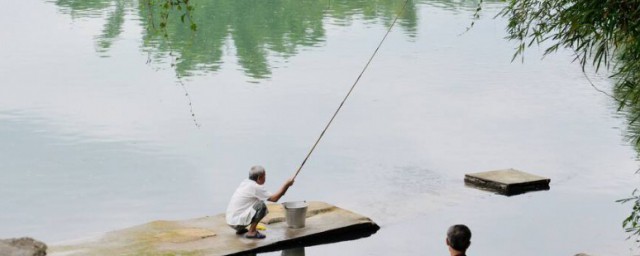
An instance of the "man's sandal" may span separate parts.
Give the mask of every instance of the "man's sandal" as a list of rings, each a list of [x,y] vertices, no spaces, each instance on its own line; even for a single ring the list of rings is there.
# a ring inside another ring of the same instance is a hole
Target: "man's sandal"
[[[266,238],[266,235],[265,235],[261,233],[256,231],[257,232],[253,235],[246,234],[245,237],[245,238],[252,239],[262,239]]]

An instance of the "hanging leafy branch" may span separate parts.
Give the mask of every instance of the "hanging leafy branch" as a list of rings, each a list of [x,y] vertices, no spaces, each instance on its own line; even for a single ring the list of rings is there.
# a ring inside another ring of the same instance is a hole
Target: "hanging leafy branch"
[[[158,22],[159,26],[163,33],[165,37],[168,37],[167,26],[170,21],[171,15],[179,15],[179,18],[182,23],[188,22],[190,27],[191,31],[196,31],[197,27],[196,23],[192,20],[192,12],[194,9],[193,5],[190,2],[190,0],[145,0],[146,4],[149,11],[151,28],[156,30],[156,22]],[[158,6],[160,11],[159,16],[159,21],[156,21],[156,19],[154,11]]]
[[[604,68],[613,73],[611,77],[615,81],[614,90],[621,92],[619,110],[623,110],[629,106],[640,104],[640,1],[634,0],[508,0],[508,5],[498,14],[508,19],[507,30],[508,34],[507,38],[519,42],[513,58],[522,57],[525,50],[535,44],[549,43],[544,54],[554,53],[560,48],[572,49],[576,54],[575,59],[584,67],[589,64],[597,70]]]
[[[631,214],[624,220],[622,225],[626,232],[630,233],[629,239],[633,236],[638,237],[640,236],[640,193],[636,188],[633,192],[631,197],[623,199],[616,201],[622,203],[633,202],[633,206]],[[636,239],[636,242],[640,242],[640,240]]]

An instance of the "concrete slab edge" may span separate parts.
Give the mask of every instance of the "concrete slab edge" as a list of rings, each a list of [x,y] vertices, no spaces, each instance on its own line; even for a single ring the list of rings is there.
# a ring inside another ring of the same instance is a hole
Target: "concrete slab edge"
[[[508,196],[512,196],[534,191],[548,190],[550,189],[549,182],[550,184],[550,179],[543,180],[525,183],[520,183],[508,185],[502,183],[491,181],[468,175],[465,175],[464,182],[465,180],[465,185],[479,189],[489,191]]]
[[[380,228],[377,224],[371,221],[372,222],[365,222],[356,224],[311,235],[289,240],[281,241],[263,247],[231,254],[226,254],[229,256],[236,256],[245,255],[249,253],[260,253],[276,251],[300,247],[307,247],[316,245],[332,243],[353,240],[368,237],[376,233]]]

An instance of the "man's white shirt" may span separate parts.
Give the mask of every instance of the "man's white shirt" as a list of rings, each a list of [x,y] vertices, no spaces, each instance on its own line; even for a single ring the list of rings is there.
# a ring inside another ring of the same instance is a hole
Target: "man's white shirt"
[[[249,225],[256,211],[253,207],[254,204],[258,202],[267,200],[272,194],[265,189],[263,185],[259,185],[255,181],[248,179],[244,179],[240,184],[232,196],[226,211],[226,222],[230,225]]]

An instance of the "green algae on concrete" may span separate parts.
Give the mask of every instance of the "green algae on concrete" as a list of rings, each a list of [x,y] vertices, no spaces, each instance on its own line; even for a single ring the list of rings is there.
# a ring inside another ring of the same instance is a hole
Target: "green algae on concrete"
[[[50,255],[191,255],[230,255],[251,252],[262,252],[352,239],[368,236],[376,232],[379,228],[373,221],[366,217],[338,207],[322,202],[309,202],[305,228],[291,229],[286,226],[283,207],[278,204],[268,204],[269,213],[262,221],[267,230],[262,231],[268,237],[260,240],[249,239],[236,235],[234,230],[227,226],[224,214],[180,221],[154,221],[149,223],[120,230],[110,232],[97,239],[62,245],[51,245]]]
[[[549,188],[550,179],[514,169],[507,169],[503,170],[499,170],[475,173],[465,175],[465,184],[482,189],[493,191],[502,194],[510,196],[538,190],[548,190]]]

